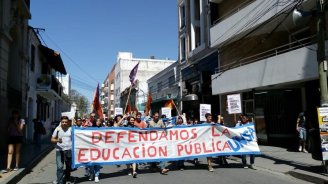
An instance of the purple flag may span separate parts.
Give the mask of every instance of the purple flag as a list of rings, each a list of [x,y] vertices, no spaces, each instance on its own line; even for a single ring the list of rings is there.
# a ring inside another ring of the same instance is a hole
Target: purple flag
[[[135,67],[134,67],[130,73],[129,77],[130,79],[131,84],[134,84],[136,76],[138,69],[139,61]]]

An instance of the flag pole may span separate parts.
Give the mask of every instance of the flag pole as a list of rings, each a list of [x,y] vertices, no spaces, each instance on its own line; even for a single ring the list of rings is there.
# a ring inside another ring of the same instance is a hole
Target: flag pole
[[[179,110],[176,105],[173,99],[171,99],[175,108],[177,110],[179,117],[180,115],[180,114]]]
[[[132,87],[132,83],[130,86],[128,95],[125,107],[124,112],[125,115],[126,113],[126,111],[129,100],[130,95]]]

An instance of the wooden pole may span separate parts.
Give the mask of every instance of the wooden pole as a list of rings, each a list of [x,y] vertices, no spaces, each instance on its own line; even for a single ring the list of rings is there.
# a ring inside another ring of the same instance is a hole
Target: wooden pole
[[[176,105],[173,99],[171,99],[175,108],[177,110],[179,117],[180,115],[180,114],[179,110]]]
[[[126,109],[128,104],[131,91],[132,87],[132,83],[130,86],[128,95],[125,107],[124,112],[125,115],[126,113]]]

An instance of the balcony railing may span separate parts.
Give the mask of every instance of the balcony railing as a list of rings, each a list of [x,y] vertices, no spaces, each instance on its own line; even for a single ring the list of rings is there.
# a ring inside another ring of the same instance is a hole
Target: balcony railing
[[[63,88],[61,84],[55,76],[51,75],[42,74],[37,78],[37,82],[36,87],[37,91],[45,93],[49,93],[51,94],[55,93],[54,95],[61,97],[62,95]]]
[[[225,65],[219,66],[221,67],[216,68],[215,73],[222,73],[228,70],[245,65],[258,61],[285,53],[300,48],[308,46],[315,43],[316,42],[315,40],[316,36],[314,35],[303,39],[300,39],[294,42],[289,43],[263,52],[250,56],[237,60],[232,61]]]

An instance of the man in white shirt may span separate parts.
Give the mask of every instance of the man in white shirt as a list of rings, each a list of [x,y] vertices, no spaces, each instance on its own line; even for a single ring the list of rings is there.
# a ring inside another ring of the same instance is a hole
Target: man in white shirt
[[[60,126],[57,127],[54,131],[51,138],[51,142],[56,143],[56,155],[57,175],[57,180],[58,184],[65,184],[65,183],[70,181],[71,166],[72,162],[71,148],[72,144],[71,135],[71,126],[69,122],[69,118],[66,116],[62,116],[61,119]],[[65,165],[65,172],[64,169],[64,163]]]

